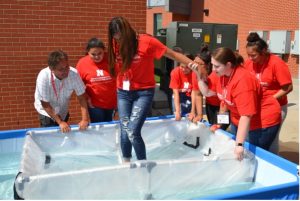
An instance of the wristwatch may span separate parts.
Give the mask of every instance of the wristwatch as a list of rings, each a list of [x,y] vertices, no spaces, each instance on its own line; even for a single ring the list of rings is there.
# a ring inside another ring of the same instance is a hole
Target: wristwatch
[[[237,143],[236,146],[242,146],[243,148],[243,143]]]

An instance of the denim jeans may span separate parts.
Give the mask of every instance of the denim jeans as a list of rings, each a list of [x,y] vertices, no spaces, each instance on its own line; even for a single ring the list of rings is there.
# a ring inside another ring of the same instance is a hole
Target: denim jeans
[[[130,159],[132,156],[132,145],[134,149],[138,160],[146,160],[146,151],[145,144],[141,135],[141,130],[146,118],[149,111],[152,107],[152,102],[154,95],[155,88],[150,89],[129,91],[118,89],[117,93],[118,99],[118,108],[120,121],[121,133],[121,148],[124,159]]]
[[[280,124],[276,124],[278,125],[267,127],[268,128],[263,128],[250,131],[249,132],[247,139],[251,144],[258,146],[268,151],[277,134],[280,127]],[[238,133],[237,132],[237,126],[231,124],[231,132],[234,134]]]
[[[191,97],[186,95],[186,93],[179,92],[181,93],[179,93],[180,105],[181,114],[182,116],[189,113],[190,113],[192,105],[191,101]],[[175,109],[174,96],[172,98],[172,104],[173,114],[175,111]]]
[[[91,123],[100,122],[107,122],[112,121],[113,111],[115,110],[111,109],[105,109],[94,107],[96,108],[88,108],[90,118],[91,122]]]

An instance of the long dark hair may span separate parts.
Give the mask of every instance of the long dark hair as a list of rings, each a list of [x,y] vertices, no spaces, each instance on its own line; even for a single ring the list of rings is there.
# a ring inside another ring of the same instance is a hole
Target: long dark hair
[[[233,68],[234,68],[242,64],[244,61],[243,57],[236,52],[235,52],[229,48],[225,47],[220,47],[222,48],[218,48],[212,52],[212,57],[219,62],[225,65],[229,62],[231,63]]]
[[[132,62],[134,57],[137,53],[138,45],[138,35],[135,30],[131,27],[130,23],[124,18],[120,16],[119,17],[115,17],[109,22],[108,29],[108,60],[110,72],[113,77],[117,74],[115,72],[116,54],[119,54],[122,60],[122,64],[121,72],[125,72],[130,66]],[[117,51],[117,46],[116,41],[114,38],[114,34],[117,34],[115,33],[120,33],[119,48]]]

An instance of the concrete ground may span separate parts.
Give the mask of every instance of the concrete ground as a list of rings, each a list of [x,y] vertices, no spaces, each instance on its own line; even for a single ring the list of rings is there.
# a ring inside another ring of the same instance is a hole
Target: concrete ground
[[[281,131],[279,136],[280,144],[279,155],[289,160],[298,164],[299,164],[299,79],[293,79],[293,91],[289,94],[288,95],[288,111],[287,116],[282,126]]]
[[[293,90],[288,96],[288,102],[289,100],[288,109],[288,113],[286,118],[282,126],[279,138],[280,142],[279,143],[279,155],[284,158],[295,163],[299,164],[299,79],[293,79]],[[167,115],[171,114],[168,108],[167,98],[165,93],[159,89],[159,85],[157,85],[155,93],[152,112],[152,116],[158,116]]]

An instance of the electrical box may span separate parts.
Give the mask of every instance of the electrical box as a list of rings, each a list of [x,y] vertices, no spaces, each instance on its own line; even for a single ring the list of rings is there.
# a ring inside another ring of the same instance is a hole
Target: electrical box
[[[291,41],[291,49],[290,53],[294,55],[299,55],[299,30],[296,30],[295,32],[294,39],[295,40]]]
[[[269,42],[269,46],[270,52],[277,54],[288,54],[290,51],[291,33],[290,31],[282,30],[273,30],[275,31],[270,31]]]
[[[207,44],[210,51],[212,51],[217,48],[222,47],[227,47],[233,49],[231,50],[236,50],[237,37],[237,33],[238,25],[234,24],[219,24],[211,23],[189,22],[182,22],[176,21],[178,22],[171,22],[168,28],[167,27],[166,45],[170,48],[177,46],[181,47],[184,51],[192,54],[196,54],[201,48],[202,44]]]
[[[260,31],[256,30],[258,31],[249,31],[249,33],[251,33],[256,32],[259,36],[260,38],[267,42],[268,38],[268,31]]]
[[[155,74],[160,76],[164,74],[166,71],[165,66],[166,60],[164,59],[159,59],[161,60],[156,60],[154,61],[155,69]],[[155,36],[155,38],[157,38],[161,43],[166,44],[166,37],[162,35],[163,36]]]

